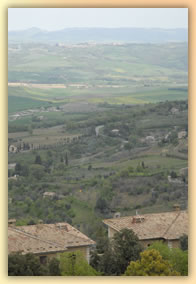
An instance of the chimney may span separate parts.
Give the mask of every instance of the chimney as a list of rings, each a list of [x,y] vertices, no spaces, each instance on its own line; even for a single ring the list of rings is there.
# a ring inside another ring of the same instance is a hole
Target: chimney
[[[69,231],[68,228],[67,224],[61,223],[56,223],[56,227],[61,230],[65,230],[67,233]]]
[[[178,204],[174,204],[173,207],[174,211],[180,211],[180,205]]]
[[[136,223],[136,218],[134,216],[132,219],[132,223]]]
[[[132,222],[133,224],[136,223],[141,223],[145,221],[145,218],[142,216],[137,215],[132,218]]]

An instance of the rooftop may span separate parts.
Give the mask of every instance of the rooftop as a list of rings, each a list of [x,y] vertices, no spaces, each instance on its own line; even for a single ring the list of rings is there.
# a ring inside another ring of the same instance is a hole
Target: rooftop
[[[43,224],[24,226],[8,226],[8,253],[15,252],[19,251],[25,254],[29,252],[37,254],[43,253],[61,252],[65,251],[69,248],[74,247],[87,246],[95,244],[95,242],[79,231],[67,223],[63,222],[64,223],[48,224]]]
[[[188,215],[187,211],[174,211],[172,212],[157,213],[131,216],[123,217],[103,220],[103,223],[117,231],[119,231],[124,228],[131,229],[133,230],[140,240],[151,239],[156,239],[163,238],[169,240],[179,239],[183,234],[188,234]]]

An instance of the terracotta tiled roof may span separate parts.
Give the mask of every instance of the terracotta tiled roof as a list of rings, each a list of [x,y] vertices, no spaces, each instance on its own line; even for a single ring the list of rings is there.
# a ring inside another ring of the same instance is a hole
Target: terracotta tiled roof
[[[31,252],[34,253],[64,251],[70,247],[74,247],[87,246],[95,244],[95,242],[89,238],[67,223],[59,223],[55,224],[44,224],[32,225],[26,226],[8,227],[8,253],[19,251],[23,251],[23,253]]]
[[[20,252],[24,254],[29,253],[39,254],[44,253],[48,253],[61,252],[66,250],[66,247],[59,246],[58,244],[39,239],[39,238],[29,235],[31,234],[26,234],[22,232],[16,228],[12,227],[8,227],[8,253],[16,252]]]
[[[172,211],[174,212],[157,213],[132,216],[116,218],[112,219],[107,219],[103,220],[103,223],[117,231],[119,231],[124,228],[132,229],[140,240],[151,239],[155,239],[162,238],[170,240],[177,239],[184,234],[188,234],[188,215],[187,211]]]

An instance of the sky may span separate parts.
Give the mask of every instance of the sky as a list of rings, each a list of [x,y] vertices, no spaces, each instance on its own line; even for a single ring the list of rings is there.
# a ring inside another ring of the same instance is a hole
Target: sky
[[[8,8],[8,30],[22,30],[34,27],[37,27],[41,29],[50,31],[61,30],[65,28],[82,27],[107,27],[111,28],[118,27],[133,27],[156,28],[164,28],[168,29],[173,28],[188,28],[188,8]]]

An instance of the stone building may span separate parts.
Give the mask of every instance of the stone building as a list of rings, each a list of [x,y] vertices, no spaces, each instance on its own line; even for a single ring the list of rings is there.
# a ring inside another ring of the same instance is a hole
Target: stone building
[[[53,224],[42,224],[23,226],[15,226],[14,219],[8,221],[8,253],[20,252],[23,254],[32,253],[40,257],[40,262],[45,263],[49,258],[56,257],[59,253],[81,251],[88,262],[89,262],[90,258],[90,248],[95,245],[95,242],[66,222]]]
[[[175,247],[179,247],[180,243],[179,238],[184,234],[188,235],[188,215],[187,211],[180,211],[178,206],[176,210],[172,212],[157,213],[140,215],[130,216],[103,220],[103,223],[108,226],[108,237],[112,238],[115,233],[125,228],[133,230],[138,237],[142,244],[146,247],[150,245],[155,241],[162,241],[167,244],[170,248]]]
[[[57,196],[55,192],[44,192],[43,194],[43,198],[49,197],[47,198],[53,198]]]
[[[182,131],[178,132],[178,139],[181,139],[186,137],[187,136],[187,132],[185,131]]]

